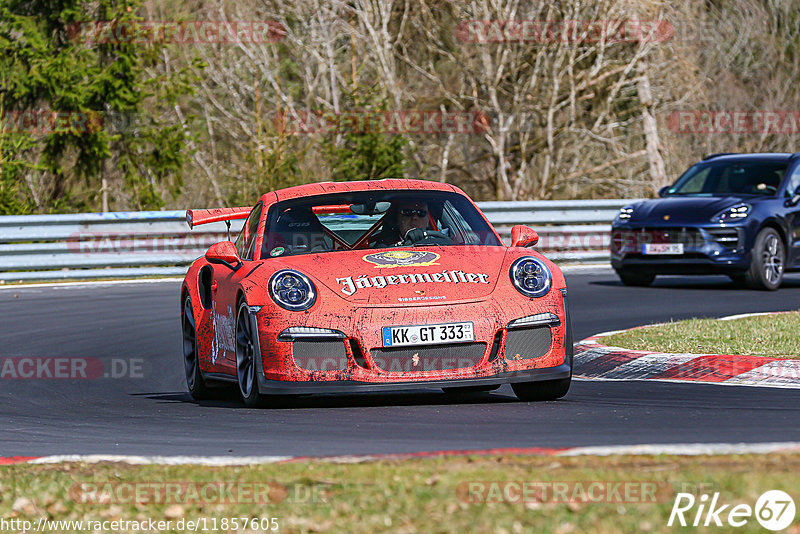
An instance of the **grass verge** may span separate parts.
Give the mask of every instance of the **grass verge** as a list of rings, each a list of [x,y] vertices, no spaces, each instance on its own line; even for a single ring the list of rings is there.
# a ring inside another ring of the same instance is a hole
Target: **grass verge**
[[[59,520],[172,520],[206,520],[209,528],[214,517],[220,526],[223,518],[277,518],[280,532],[496,532],[500,533],[673,532],[666,524],[678,491],[698,496],[720,492],[720,503],[747,504],[753,507],[760,494],[771,489],[785,490],[800,503],[800,454],[786,453],[765,455],[558,457],[512,456],[472,456],[379,461],[348,464],[316,461],[239,467],[133,466],[122,464],[91,464],[21,465],[0,467],[0,518],[36,521],[41,517]],[[738,532],[764,532],[753,517]],[[544,488],[524,496],[513,483]],[[238,489],[229,493],[205,490],[228,484]],[[590,493],[590,483],[603,482],[604,491]],[[719,532],[719,526],[691,530]],[[260,532],[264,530],[239,528],[237,532]],[[174,526],[160,532],[184,532]],[[168,484],[183,488],[169,493]],[[788,531],[800,534],[797,523]],[[259,485],[269,487],[266,494],[258,490]],[[557,488],[569,488],[556,497]],[[60,532],[78,532],[62,527]]]
[[[694,319],[635,329],[603,338],[602,344],[612,346],[623,347],[635,350],[675,353],[691,353],[764,356],[776,358],[800,358],[800,311],[781,314],[767,315],[724,321],[713,319]]]

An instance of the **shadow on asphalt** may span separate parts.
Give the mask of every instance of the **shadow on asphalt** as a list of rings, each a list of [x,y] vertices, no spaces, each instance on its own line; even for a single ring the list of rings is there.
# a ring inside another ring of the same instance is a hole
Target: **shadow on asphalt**
[[[706,276],[698,277],[676,276],[664,275],[657,277],[653,284],[648,288],[643,288],[631,287],[631,289],[681,289],[710,290],[738,290],[743,292],[743,294],[754,294],[763,293],[763,291],[743,288],[734,283],[726,276],[712,277]],[[787,276],[777,291],[800,288],[800,278],[796,277],[788,278]],[[612,280],[598,280],[589,282],[589,285],[612,287],[627,288],[617,279]]]
[[[495,392],[434,392],[429,390],[417,392],[352,394],[322,394],[310,396],[278,397],[272,399],[263,407],[267,409],[298,409],[405,406],[484,404],[496,404],[520,402],[514,395]],[[247,409],[237,397],[235,390],[218,390],[212,399],[196,401],[187,393],[178,392],[164,393],[140,393],[131,395],[140,396],[163,403],[183,403],[206,407]]]

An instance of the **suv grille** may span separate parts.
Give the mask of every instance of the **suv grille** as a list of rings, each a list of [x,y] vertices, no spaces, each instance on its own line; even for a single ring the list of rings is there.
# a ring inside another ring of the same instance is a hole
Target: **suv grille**
[[[616,252],[631,253],[640,253],[644,244],[652,243],[661,244],[683,244],[686,249],[695,249],[700,248],[706,243],[703,235],[698,229],[689,227],[673,228],[665,228],[648,227],[636,229],[616,229],[612,234],[612,250]]]
[[[651,243],[667,243],[682,244],[686,247],[695,248],[701,247],[705,241],[700,231],[695,228],[646,228],[635,233],[649,234]]]

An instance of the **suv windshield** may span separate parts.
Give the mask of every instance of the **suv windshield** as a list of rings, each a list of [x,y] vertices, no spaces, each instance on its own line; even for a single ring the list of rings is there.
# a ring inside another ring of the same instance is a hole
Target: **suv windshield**
[[[374,249],[421,245],[478,245],[501,246],[500,242],[488,224],[467,198],[459,194],[418,190],[369,191],[300,198],[277,203],[270,208],[262,249],[262,258],[361,249]]]
[[[733,195],[774,195],[777,191],[788,166],[788,162],[764,161],[720,161],[696,164],[686,171],[668,191],[669,195],[717,196]]]

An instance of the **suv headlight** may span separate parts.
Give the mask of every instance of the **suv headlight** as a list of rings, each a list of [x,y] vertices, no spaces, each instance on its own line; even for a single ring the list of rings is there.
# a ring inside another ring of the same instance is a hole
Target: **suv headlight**
[[[510,276],[512,283],[519,292],[528,297],[534,298],[543,296],[549,292],[552,284],[552,276],[547,266],[540,259],[530,256],[517,259],[512,265],[510,271]]]
[[[626,222],[631,219],[635,209],[633,205],[629,205],[620,209],[616,217],[616,222]]]
[[[271,296],[276,303],[287,310],[296,311],[302,311],[311,307],[314,303],[316,299],[316,291],[315,287],[308,277],[296,271],[286,269],[275,272],[270,279],[269,284],[269,291]]]
[[[712,218],[712,222],[720,222],[718,223],[732,222],[744,219],[749,215],[752,206],[748,204],[737,204],[718,213]]]

